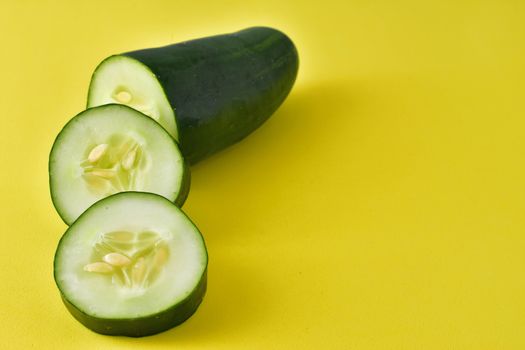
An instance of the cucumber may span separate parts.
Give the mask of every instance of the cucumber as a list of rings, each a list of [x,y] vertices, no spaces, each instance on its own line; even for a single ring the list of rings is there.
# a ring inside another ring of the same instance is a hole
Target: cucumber
[[[207,277],[207,252],[203,238],[199,231],[186,215],[175,205],[163,197],[152,193],[132,192],[123,192],[108,197],[92,205],[66,231],[59,242],[54,259],[54,278],[64,303],[72,315],[86,327],[101,334],[137,337],[155,334],[171,328],[183,322],[196,311],[205,294]]]
[[[69,225],[86,209],[95,202],[112,194],[128,190],[151,192],[161,195],[180,206],[184,203],[189,191],[190,173],[176,142],[158,123],[141,113],[125,105],[111,104],[88,109],[70,120],[56,138],[49,157],[49,176],[51,195],[54,206],[65,223]]]
[[[294,84],[298,69],[298,53],[292,41],[280,31],[265,27],[253,27],[238,32],[199,39],[163,47],[134,51],[112,56],[101,62],[93,73],[88,94],[88,107],[109,103],[119,103],[129,105],[158,121],[179,143],[185,158],[191,165],[244,138],[269,118],[285,99]]]

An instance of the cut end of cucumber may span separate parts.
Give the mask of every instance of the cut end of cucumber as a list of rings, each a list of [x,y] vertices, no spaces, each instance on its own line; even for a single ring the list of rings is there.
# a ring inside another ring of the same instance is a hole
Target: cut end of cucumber
[[[173,110],[166,96],[162,87],[153,73],[150,69],[139,61],[129,57],[121,55],[115,55],[106,59],[98,66],[93,74],[89,88],[88,107],[92,107],[112,103],[124,104],[133,108],[154,119],[160,124],[169,132],[171,136],[178,140],[178,131]]]
[[[182,204],[188,192],[188,171],[177,145],[166,131],[158,124],[141,113],[123,105],[113,104],[89,109],[74,117],[63,129],[58,136],[51,152],[49,165],[51,193],[56,209],[66,223],[70,224],[87,208],[98,200],[119,192],[128,191],[142,191],[156,193],[172,201]]]
[[[207,252],[203,238],[197,228],[179,208],[164,198],[155,194],[138,192],[123,192],[101,200],[86,210],[65,233],[59,244],[55,255],[54,276],[64,302],[73,316],[87,327],[99,333],[115,335],[140,336],[154,334],[180,324],[194,313],[202,300],[206,289]]]

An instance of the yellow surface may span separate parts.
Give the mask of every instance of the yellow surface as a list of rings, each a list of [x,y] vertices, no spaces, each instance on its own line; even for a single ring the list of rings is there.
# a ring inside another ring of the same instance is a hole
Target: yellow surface
[[[17,1],[0,3],[0,98],[1,114],[0,137],[0,229],[3,249],[0,258],[0,349],[513,349],[525,349],[525,43],[525,4],[522,0],[509,1],[298,1],[284,0],[203,2],[187,1]],[[110,54],[224,32],[262,24],[278,27],[293,37],[301,56],[300,78],[288,99],[271,120],[246,140],[194,167],[191,194],[184,208],[204,233],[210,254],[208,295],[198,312],[184,325],[160,335],[141,339],[100,336],[89,331],[74,320],[63,307],[52,277],[52,262],[55,246],[65,227],[53,209],[48,192],[47,159],[52,142],[66,121],[84,107],[90,74],[99,61]]]

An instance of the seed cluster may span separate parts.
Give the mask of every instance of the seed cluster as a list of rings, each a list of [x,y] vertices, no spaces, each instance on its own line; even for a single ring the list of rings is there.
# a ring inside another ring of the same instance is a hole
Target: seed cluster
[[[136,233],[125,231],[116,231],[102,234],[95,244],[92,259],[94,261],[84,266],[84,271],[94,273],[110,275],[114,284],[136,290],[141,290],[148,287],[161,273],[169,257],[167,244],[158,233],[147,231],[136,234]]]
[[[104,196],[123,191],[130,190],[140,190],[140,174],[139,170],[144,167],[146,159],[141,146],[135,141],[129,138],[126,140],[121,140],[115,144],[103,143],[97,145],[91,148],[85,160],[80,163],[83,169],[82,176],[89,190],[97,195]]]

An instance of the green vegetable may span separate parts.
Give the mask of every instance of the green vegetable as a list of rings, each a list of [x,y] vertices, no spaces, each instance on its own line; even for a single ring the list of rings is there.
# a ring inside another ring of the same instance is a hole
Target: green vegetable
[[[136,192],[123,192],[108,197],[96,203],[84,212],[64,234],[57,247],[54,263],[54,278],[66,306],[73,316],[88,328],[102,334],[138,337],[158,333],[182,323],[196,311],[204,296],[206,288],[207,254],[204,241],[199,231],[186,215],[170,201],[156,194]]]
[[[176,143],[170,135],[157,123],[143,114],[124,105],[112,104],[89,109],[81,113],[68,122],[57,137],[50,154],[49,169],[51,196],[56,209],[66,224],[71,224],[84,210],[97,201],[114,193],[131,190],[158,193],[180,206],[184,203],[189,191],[190,174]]]
[[[298,56],[296,48],[289,38],[281,32],[271,28],[253,27],[234,33],[209,37],[162,47],[129,52],[107,58],[96,68],[91,81],[88,99],[88,107],[109,103],[120,103],[129,105],[158,121],[179,143],[185,159],[192,164],[244,138],[271,116],[284,100],[293,86],[298,71]]]

